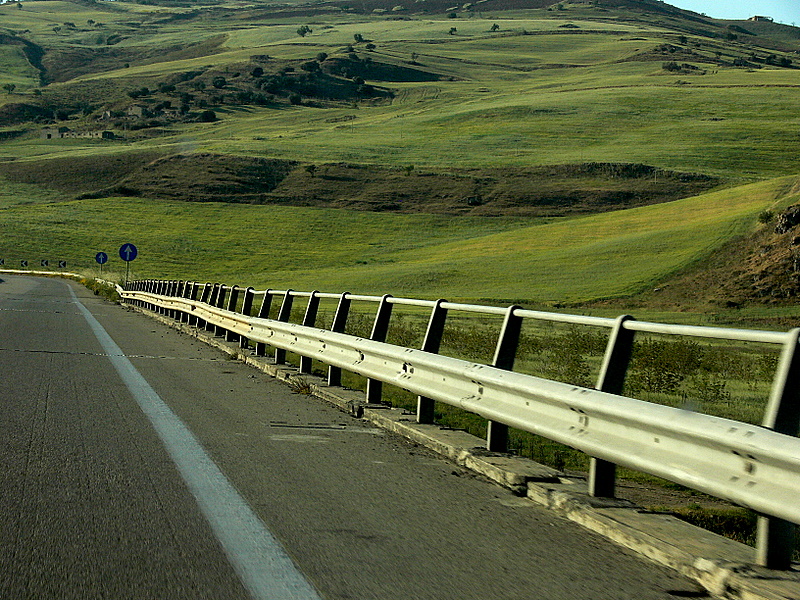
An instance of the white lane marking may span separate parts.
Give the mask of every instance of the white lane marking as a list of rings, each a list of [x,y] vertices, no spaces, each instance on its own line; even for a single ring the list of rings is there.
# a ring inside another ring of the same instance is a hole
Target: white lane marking
[[[230,561],[243,583],[255,600],[319,600],[318,594],[298,570],[279,542],[273,536],[206,453],[194,435],[163,401],[95,318],[82,304],[68,285],[73,300],[85,318],[118,373],[157,432],[227,554]]]

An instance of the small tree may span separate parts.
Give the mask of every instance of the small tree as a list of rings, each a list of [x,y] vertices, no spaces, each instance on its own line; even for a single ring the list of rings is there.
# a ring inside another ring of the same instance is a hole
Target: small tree
[[[7,94],[12,94],[16,88],[16,85],[12,83],[7,83],[2,86],[4,90],[5,90]]]
[[[319,62],[323,62],[328,58],[328,54],[324,52],[319,52],[316,56],[316,60]]]
[[[365,41],[362,34],[358,33],[357,33],[353,36],[356,43],[362,43]]]
[[[314,164],[310,164],[305,166],[306,173],[307,171],[311,177],[314,177],[317,170],[317,166]]]
[[[297,34],[302,37],[304,37],[308,34],[312,33],[314,31],[307,25],[303,25],[297,29]]]
[[[212,84],[215,88],[220,89],[224,88],[227,84],[227,82],[225,78],[221,76],[217,76],[212,79]]]
[[[499,30],[500,28],[498,24],[496,23],[495,23],[491,26],[490,30],[491,32],[495,32]]]
[[[450,36],[451,35],[455,35],[457,32],[457,28],[455,27],[451,27],[449,31]]]

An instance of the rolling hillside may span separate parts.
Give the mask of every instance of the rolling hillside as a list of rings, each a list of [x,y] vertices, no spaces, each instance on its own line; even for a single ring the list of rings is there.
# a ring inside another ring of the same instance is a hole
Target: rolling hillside
[[[704,261],[727,245],[763,230],[762,212],[784,210],[793,200],[793,178],[800,173],[800,30],[778,24],[717,21],[652,0],[543,3],[491,0],[455,6],[430,0],[407,5],[375,2],[213,4],[40,1],[0,4],[0,259],[64,256],[80,268],[91,269],[94,252],[133,240],[142,250],[138,276],[239,278],[239,282],[423,295],[568,303],[639,294],[688,269],[709,270]],[[717,277],[704,300],[726,294],[747,299],[746,289],[726,290]]]

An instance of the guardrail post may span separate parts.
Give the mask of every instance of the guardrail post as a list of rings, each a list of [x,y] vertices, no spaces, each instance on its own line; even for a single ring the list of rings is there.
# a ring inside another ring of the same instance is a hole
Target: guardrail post
[[[259,310],[258,318],[268,319],[273,296],[270,289],[266,290],[266,291]],[[257,356],[266,356],[266,344],[258,341],[256,344],[255,352]]]
[[[171,296],[176,298],[182,296],[183,287],[185,282],[181,280],[176,280],[173,286]],[[176,321],[180,321],[182,316],[182,311],[176,308],[172,308],[170,316]]]
[[[163,288],[164,282],[160,280],[156,280],[154,283],[154,293],[160,295],[163,293]],[[153,307],[154,312],[160,314],[162,313],[162,309],[158,304],[154,304]]]
[[[184,298],[188,300],[192,301],[196,300],[196,296],[198,285],[196,281],[187,282],[184,291]],[[182,320],[184,323],[191,324],[192,318],[192,313],[191,309],[184,312],[183,318]]]
[[[162,287],[162,295],[168,297],[171,295],[171,289],[173,284],[173,280],[165,280]],[[167,317],[171,317],[171,310],[165,307],[161,307],[159,312],[163,315]]]
[[[372,341],[385,342],[387,337],[393,305],[388,301],[392,296],[387,294],[382,297],[379,303],[370,337]],[[383,382],[379,380],[368,378],[366,385],[366,397],[365,399],[368,404],[377,404],[381,402],[382,394]]]
[[[171,280],[165,280],[161,282],[160,289],[159,293],[163,296],[169,296],[169,291],[171,284]],[[168,316],[168,309],[162,306],[158,308],[158,312],[164,316]]]
[[[240,288],[235,284],[231,289],[227,307],[227,311],[235,312],[240,292]],[[225,330],[225,340],[228,342],[236,342],[240,341],[240,335],[230,330]]]
[[[622,394],[625,379],[632,354],[635,332],[629,330],[624,327],[624,323],[634,319],[628,315],[624,315],[617,318],[616,323],[609,337],[603,362],[596,386],[597,390],[618,395]],[[588,484],[590,497],[615,498],[616,472],[616,464],[605,460],[592,457],[590,463],[590,468]]]
[[[221,284],[219,283],[214,283],[207,303],[211,306],[217,306],[217,300],[220,292]],[[214,331],[215,329],[214,325],[205,320],[205,331]]]
[[[169,298],[173,295],[174,281],[172,280],[166,280],[162,291],[163,295]],[[160,312],[165,316],[170,318],[173,316],[172,313],[173,312],[170,308],[163,307]]]
[[[340,297],[330,330],[333,332],[344,333],[346,328],[347,319],[348,319],[351,302],[349,298],[349,292],[344,292]],[[341,382],[342,368],[329,365],[328,372],[328,386],[341,386]]]
[[[292,295],[293,290],[289,289],[286,292],[278,313],[277,320],[281,322],[288,323],[290,319],[294,296]],[[274,360],[276,365],[285,364],[286,360],[286,349],[277,348],[275,349]]]
[[[247,287],[244,292],[241,313],[246,316],[251,316],[252,308],[254,297],[254,287]],[[249,339],[245,336],[240,336],[240,349],[246,349],[249,345]]]
[[[522,308],[516,305],[512,305],[507,310],[496,347],[492,365],[498,368],[511,371],[513,367],[520,338],[523,319],[515,314],[515,310]],[[487,424],[487,451],[504,453],[508,451],[508,425],[490,420]]]
[[[318,290],[314,290],[309,298],[303,320],[302,325],[308,327],[315,327],[319,307],[320,299],[318,296],[319,292]],[[302,356],[300,358],[300,373],[307,374],[312,374],[312,357]]]
[[[184,284],[181,296],[185,299],[190,299],[195,282],[190,281],[186,281]],[[183,323],[188,323],[190,314],[188,310],[186,311],[182,311],[180,321]]]
[[[762,425],[777,432],[797,437],[800,427],[800,353],[797,346],[800,341],[800,327],[790,331],[783,349]],[[759,565],[776,570],[790,570],[795,541],[795,524],[778,518],[763,516],[758,518],[757,539],[757,561]]]
[[[183,299],[187,285],[187,282],[183,280],[178,280],[178,284],[176,290],[175,296]],[[181,309],[175,309],[175,320],[182,322],[184,319],[184,311]]]
[[[212,284],[208,282],[203,285],[202,291],[200,297],[200,303],[207,304],[212,293]],[[204,330],[207,326],[207,321],[196,316],[194,318],[194,324],[199,328]]]
[[[433,353],[438,353],[440,348],[447,316],[447,310],[441,306],[445,300],[439,298],[434,306],[431,313],[428,325],[421,349],[423,351]],[[434,422],[435,402],[433,399],[423,396],[418,396],[417,403],[417,423],[431,424]]]
[[[219,288],[217,299],[215,303],[215,308],[225,308],[225,301],[227,296],[228,288],[223,283]],[[227,332],[224,328],[218,325],[213,326],[214,336],[225,336]]]

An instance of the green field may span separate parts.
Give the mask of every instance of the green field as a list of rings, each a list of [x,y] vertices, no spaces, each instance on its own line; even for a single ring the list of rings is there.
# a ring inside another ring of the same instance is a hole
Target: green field
[[[798,199],[782,194],[798,180],[793,176],[638,209],[532,225],[528,219],[451,217],[434,215],[397,215],[309,208],[149,201],[140,199],[105,199],[13,206],[0,210],[0,254],[9,266],[18,260],[63,259],[77,269],[92,269],[95,252],[102,250],[112,255],[121,244],[133,240],[142,251],[133,266],[134,277],[207,279],[247,285],[402,295],[413,297],[447,297],[451,299],[512,298],[534,303],[574,303],[635,294],[708,255],[730,239],[756,226],[758,213]],[[120,259],[106,266],[120,270]]]

